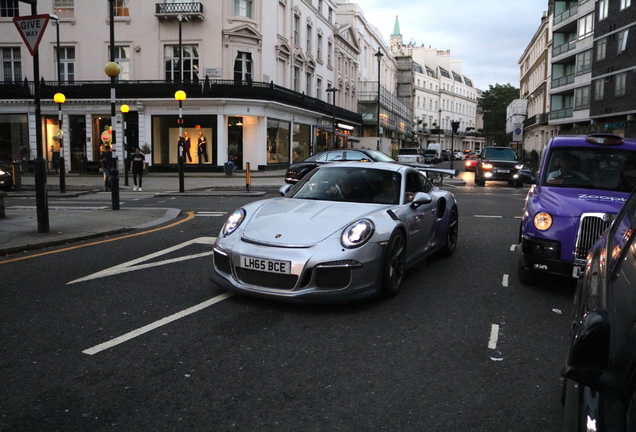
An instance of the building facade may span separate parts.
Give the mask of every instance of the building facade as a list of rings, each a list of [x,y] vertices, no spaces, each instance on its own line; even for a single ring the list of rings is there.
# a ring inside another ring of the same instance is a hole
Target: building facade
[[[241,0],[217,0],[150,3],[113,0],[98,5],[70,0],[39,0],[37,14],[55,14],[59,19],[50,22],[40,41],[38,52],[40,77],[42,125],[35,122],[33,60],[12,21],[13,17],[33,14],[30,5],[11,0],[1,0],[0,43],[4,59],[0,89],[0,159],[34,158],[37,154],[36,129],[41,129],[43,157],[51,162],[61,154],[68,172],[95,169],[103,145],[112,143],[116,155],[124,158],[124,146],[147,149],[152,170],[176,170],[180,132],[189,134],[192,147],[184,155],[187,170],[220,170],[230,160],[239,168],[266,169],[282,167],[333,145],[349,146],[348,139],[361,128],[361,116],[356,112],[357,40],[336,23],[337,4],[330,0],[297,1],[287,0],[256,2]],[[116,115],[112,117],[111,88],[104,69],[111,55],[109,8],[113,5],[114,58],[121,70],[114,87]],[[61,106],[63,130],[59,131],[58,106],[53,100],[54,93],[64,93],[67,101]],[[207,138],[205,152],[196,151],[199,133]],[[174,94],[178,89],[187,93],[180,110]],[[338,88],[335,104],[326,89],[332,87]],[[119,109],[125,104],[131,110],[124,115]],[[334,132],[341,140],[332,140]]]

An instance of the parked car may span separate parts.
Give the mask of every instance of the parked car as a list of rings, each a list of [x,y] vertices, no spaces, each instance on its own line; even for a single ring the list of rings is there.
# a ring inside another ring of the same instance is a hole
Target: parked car
[[[585,266],[588,249],[610,225],[627,199],[636,182],[636,140],[605,134],[596,134],[588,136],[559,136],[551,138],[544,149],[538,174],[525,170],[520,171],[520,179],[535,185],[528,192],[521,221],[518,255],[518,277],[523,284],[535,283],[539,274],[556,275],[578,278]]]
[[[463,160],[465,159],[464,154],[463,152],[456,152],[453,154],[454,160]]]
[[[564,431],[636,431],[636,315],[636,291],[633,284],[636,279],[636,256],[634,252],[636,245],[636,194],[632,193],[611,226],[591,248],[587,255],[585,270],[577,285],[574,313],[570,334],[570,346],[564,370]]]
[[[405,270],[433,253],[451,255],[456,248],[458,237],[458,210],[453,194],[435,187],[415,168],[393,163],[374,163],[349,162],[319,166],[294,186],[286,185],[281,188],[282,197],[250,203],[232,213],[223,226],[214,246],[212,282],[230,291],[256,296],[303,302],[323,302],[356,300],[378,295],[395,296],[400,289]]]
[[[471,156],[465,160],[465,171],[475,171],[475,168],[478,161],[478,157],[474,155],[472,156]]]
[[[14,185],[12,172],[12,168],[11,164],[6,162],[0,161],[0,189],[5,190],[10,190]]]
[[[340,149],[336,150],[331,150],[315,154],[301,162],[290,165],[285,174],[285,183],[295,184],[303,177],[317,167],[323,164],[338,162],[352,161],[375,162],[396,162],[391,157],[379,151],[363,149]]]
[[[518,160],[517,154],[512,148],[506,147],[486,147],[479,156],[475,168],[475,175],[474,180],[476,185],[480,186],[484,186],[487,181],[507,181],[510,186],[514,185],[520,187],[524,184],[518,177],[518,171],[524,167]]]
[[[412,147],[410,148],[400,148],[398,152],[397,159],[398,162],[407,163],[413,163],[420,164],[424,163],[424,158],[419,148]]]
[[[424,150],[424,163],[429,164],[435,164],[440,162],[440,160],[438,156],[437,150],[433,149],[428,149]]]

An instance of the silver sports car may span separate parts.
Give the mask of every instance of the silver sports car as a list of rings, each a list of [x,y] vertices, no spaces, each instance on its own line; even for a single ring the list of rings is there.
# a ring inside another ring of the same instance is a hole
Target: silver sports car
[[[356,300],[376,295],[394,296],[400,289],[405,270],[434,252],[451,255],[456,248],[458,233],[458,209],[453,193],[438,189],[417,169],[403,165],[384,163],[346,162],[317,168],[293,186],[287,185],[281,188],[282,197],[253,202],[232,213],[219,233],[214,248],[213,282],[230,291],[257,296],[304,302],[323,302]],[[457,174],[454,170],[430,169],[438,173]]]

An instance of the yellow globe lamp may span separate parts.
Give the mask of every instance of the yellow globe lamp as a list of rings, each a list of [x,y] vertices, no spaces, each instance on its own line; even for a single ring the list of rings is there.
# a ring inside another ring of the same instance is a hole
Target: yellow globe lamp
[[[120,111],[123,113],[128,113],[130,109],[128,105],[127,104],[123,104],[122,106],[121,104]]]
[[[185,91],[181,90],[180,90],[175,93],[175,99],[178,101],[183,101],[186,99],[186,95]]]
[[[54,100],[55,102],[60,104],[65,102],[65,95],[61,93],[56,93],[54,96]]]
[[[108,62],[106,65],[105,70],[104,70],[107,76],[112,77],[116,77],[120,75],[121,70],[119,66],[116,62]]]

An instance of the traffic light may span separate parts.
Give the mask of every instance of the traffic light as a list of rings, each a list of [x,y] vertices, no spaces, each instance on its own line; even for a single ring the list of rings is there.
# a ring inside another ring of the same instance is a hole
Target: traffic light
[[[457,133],[458,131],[459,125],[460,127],[460,122],[458,121],[451,121],[451,125],[453,133]]]

